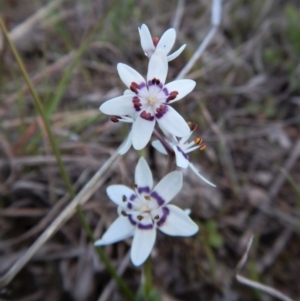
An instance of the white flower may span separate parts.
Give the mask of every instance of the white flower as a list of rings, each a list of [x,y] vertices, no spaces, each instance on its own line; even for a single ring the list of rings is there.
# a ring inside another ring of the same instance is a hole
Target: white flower
[[[182,173],[178,171],[174,171],[168,174],[153,188],[153,180],[151,171],[145,159],[142,156],[139,160],[135,170],[135,182],[133,190],[123,185],[112,185],[107,188],[107,194],[112,201],[119,206],[118,210],[119,216],[108,229],[100,240],[95,242],[95,246],[101,246],[117,242],[134,235],[131,250],[131,259],[134,265],[139,266],[148,258],[153,248],[156,237],[156,228],[160,229],[163,233],[173,236],[192,236],[198,231],[198,227],[185,212],[176,206],[168,204],[180,190],[182,186]]]
[[[156,37],[152,37],[148,28],[144,23],[140,28],[138,28],[141,41],[141,45],[145,53],[145,55],[151,58],[152,54],[157,50],[162,49],[167,57],[168,62],[174,59],[179,56],[184,49],[186,45],[182,45],[179,49],[170,55],[168,57],[167,54],[169,53],[173,46],[175,42],[176,36],[176,32],[174,28],[170,28],[164,33],[160,39]]]
[[[133,147],[138,150],[144,148],[149,141],[153,132],[156,120],[161,128],[165,128],[169,132],[178,137],[183,137],[189,134],[190,130],[187,124],[180,114],[177,113],[169,104],[177,101],[185,96],[193,90],[195,86],[195,81],[187,79],[178,80],[165,84],[168,68],[168,64],[166,56],[162,50],[158,50],[152,56],[149,62],[147,81],[136,71],[132,68],[124,64],[120,63],[116,66],[120,77],[123,82],[130,90],[126,90],[124,95],[112,99],[107,101],[100,106],[100,110],[104,113],[109,115],[126,116],[130,116],[133,120],[131,138]]]
[[[174,151],[176,159],[176,164],[177,166],[185,169],[189,167],[192,169],[195,174],[205,182],[211,186],[216,187],[215,185],[202,176],[199,172],[191,162],[188,153],[198,149],[203,150],[207,146],[203,143],[201,138],[196,138],[190,142],[187,141],[195,130],[196,130],[197,126],[196,124],[188,123],[191,129],[190,133],[186,137],[179,138],[173,135],[169,134],[164,129],[164,132],[168,138],[166,141]],[[152,146],[158,151],[163,154],[168,155],[166,150],[160,141],[156,140],[152,142]]]

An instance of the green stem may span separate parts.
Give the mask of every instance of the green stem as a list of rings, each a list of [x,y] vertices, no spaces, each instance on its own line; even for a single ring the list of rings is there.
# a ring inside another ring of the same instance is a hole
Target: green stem
[[[152,276],[152,267],[151,256],[149,256],[144,265],[143,268],[145,282],[144,283],[144,288],[145,296],[148,297],[149,297],[150,293],[152,290],[153,283]]]
[[[0,26],[3,32],[5,38],[18,64],[22,74],[31,93],[37,110],[42,119],[52,148],[59,167],[60,172],[70,195],[73,199],[75,196],[75,192],[72,186],[69,178],[62,161],[60,152],[58,148],[53,134],[51,130],[49,121],[46,115],[41,102],[37,93],[29,77],[25,67],[19,55],[15,46],[12,42],[2,19],[0,17]],[[129,301],[134,301],[134,296],[119,276],[102,249],[96,248],[97,253],[99,257],[105,265],[108,271],[112,277],[117,283],[120,289]],[[92,231],[89,226],[85,219],[84,214],[80,206],[77,206],[77,213],[81,223],[89,238],[93,243],[95,240]]]
[[[5,38],[8,44],[11,49],[16,60],[20,68],[22,74],[31,93],[34,100],[35,105],[44,123],[45,128],[52,148],[58,164],[60,172],[67,188],[71,196],[71,197],[75,197],[75,193],[72,186],[63,164],[60,154],[59,150],[56,144],[55,139],[50,128],[50,125],[42,106],[41,102],[36,92],[30,79],[23,63],[19,55],[15,46],[12,42],[9,36],[3,21],[0,17],[0,26],[3,32]]]

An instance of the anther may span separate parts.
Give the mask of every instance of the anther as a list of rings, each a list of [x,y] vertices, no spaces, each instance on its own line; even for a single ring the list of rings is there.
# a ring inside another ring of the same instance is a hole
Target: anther
[[[134,92],[134,93],[138,93],[139,86],[136,82],[132,82],[130,86],[130,90]]]
[[[188,122],[188,126],[190,127],[191,131],[195,131],[197,128],[197,124],[196,123]]]
[[[177,97],[178,93],[177,91],[172,91],[167,98],[167,102],[168,102],[175,99]]]
[[[118,120],[122,118],[119,116],[113,116],[112,118],[111,116],[111,121],[115,123],[118,123],[120,121]]]
[[[151,199],[151,197],[149,196],[144,196],[144,198],[148,201],[152,200]]]
[[[167,108],[163,105],[159,105],[161,106],[157,108],[156,109],[157,114],[161,114],[165,113],[166,109]]]
[[[122,197],[123,202],[126,202],[127,200],[127,198],[124,194]]]
[[[122,214],[125,218],[127,215],[125,211],[121,211],[121,216]]]
[[[136,190],[138,187],[138,186],[135,182],[134,185],[133,185]]]
[[[137,218],[140,222],[143,218],[143,216],[139,215],[138,214]]]
[[[206,145],[204,142],[201,146],[200,144],[199,150],[200,150],[202,151],[206,149]]]
[[[154,218],[154,220],[158,220],[159,219],[159,215],[156,215]]]
[[[156,47],[159,41],[159,38],[157,37],[153,37],[152,40],[155,47]]]
[[[201,144],[203,140],[200,138],[198,137],[194,139],[194,143],[197,145],[200,145]]]
[[[153,119],[153,115],[152,117],[151,113],[148,112],[148,113],[145,111],[143,111],[140,116],[144,119],[147,120],[152,121]]]

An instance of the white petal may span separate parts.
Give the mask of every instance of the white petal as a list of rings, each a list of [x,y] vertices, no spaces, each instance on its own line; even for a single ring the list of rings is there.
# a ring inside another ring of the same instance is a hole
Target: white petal
[[[181,46],[178,50],[174,52],[170,55],[167,56],[168,62],[172,61],[173,60],[179,56],[185,48],[186,46],[186,44],[185,44]]]
[[[128,218],[123,216],[119,216],[111,225],[100,240],[98,240],[93,244],[96,246],[101,246],[114,243],[125,239],[133,235],[135,227],[130,222]]]
[[[131,130],[128,135],[118,152],[120,155],[124,155],[130,148],[132,144],[132,130]]]
[[[196,82],[192,80],[188,79],[183,79],[181,80],[177,80],[169,83],[165,85],[165,88],[167,88],[169,93],[170,93],[173,91],[177,91],[178,93],[177,97],[173,100],[169,102],[169,104],[179,100],[186,96],[188,94],[195,88],[196,84]]]
[[[137,226],[135,231],[131,249],[131,259],[134,265],[137,266],[141,265],[147,259],[151,252],[153,248],[155,242],[156,236],[156,229],[153,225],[153,227],[154,228],[145,230],[146,229],[139,229]]]
[[[151,143],[154,148],[159,152],[165,155],[167,155],[168,154],[161,142],[158,140],[156,140]]]
[[[188,156],[186,154],[184,155],[182,150],[180,148],[180,151],[176,145],[175,146],[174,144],[173,149],[175,153],[176,161],[176,165],[179,167],[186,169],[189,165],[190,163],[187,157],[184,156]]]
[[[171,106],[167,106],[167,111],[161,118],[157,118],[157,121],[160,127],[173,135],[177,137],[183,137],[187,136],[190,132],[190,129],[187,123],[180,114],[175,111]]]
[[[135,112],[132,101],[132,96],[130,95],[123,95],[109,100],[105,102],[100,106],[99,110],[103,113],[109,115],[130,115],[134,113]]]
[[[175,42],[176,36],[176,32],[174,28],[171,28],[164,32],[157,45],[156,50],[162,49],[166,55],[169,53],[173,46]]]
[[[193,131],[189,131],[191,132],[186,136],[181,138],[180,142],[182,145],[186,143],[189,138],[190,138],[193,133]]]
[[[123,196],[125,196],[128,200],[133,195],[135,195],[135,192],[131,189],[124,185],[120,185],[122,184],[118,185],[112,185],[108,186],[106,190],[107,194],[111,201],[112,201],[117,205],[123,208],[124,208]]]
[[[154,51],[155,51],[155,47],[153,43],[152,37],[148,28],[145,24],[142,24],[141,28],[138,28],[140,37],[141,43],[142,48],[146,55],[150,58]]]
[[[139,116],[138,116],[134,123],[133,122],[132,131],[132,141],[133,147],[137,150],[143,149],[146,146],[150,139],[154,129],[155,123],[155,119],[151,121],[145,119]]]
[[[166,55],[162,50],[156,50],[152,56],[151,57],[149,62],[147,78],[147,82],[155,78],[160,80],[160,81],[163,85],[165,82],[168,70],[168,63]]]
[[[182,173],[179,171],[173,171],[165,176],[154,188],[152,193],[156,192],[165,202],[165,204],[171,201],[175,196],[181,190],[182,186]]]
[[[135,70],[126,64],[120,63],[117,65],[117,69],[120,77],[124,84],[129,88],[130,88],[131,83],[134,82],[138,84],[145,83],[145,79]]]
[[[173,205],[167,205],[169,206],[165,206],[169,209],[169,214],[167,217],[165,222],[160,226],[158,228],[164,233],[171,236],[191,236],[195,234],[199,229],[196,223],[192,221],[190,217],[182,210],[178,207]]]
[[[216,185],[207,180],[204,176],[203,177],[195,167],[194,165],[190,163],[189,167],[190,165],[190,167],[196,175],[200,178],[206,183],[214,187],[216,187]]]
[[[183,210],[185,214],[189,216],[191,213],[191,209],[189,208],[187,208]]]
[[[140,187],[149,187],[150,191],[152,189],[153,185],[153,180],[152,173],[144,157],[141,157],[138,162],[135,169],[135,184],[137,184],[139,188]]]
[[[132,95],[132,97],[136,96],[136,94],[129,89],[126,89],[123,94],[124,95]]]

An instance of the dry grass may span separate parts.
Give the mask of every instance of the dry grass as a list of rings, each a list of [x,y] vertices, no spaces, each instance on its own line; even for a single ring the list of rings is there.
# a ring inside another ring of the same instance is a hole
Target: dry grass
[[[209,146],[204,152],[194,153],[192,159],[217,186],[216,190],[203,184],[190,171],[184,171],[184,188],[174,201],[182,207],[192,209],[192,216],[202,229],[195,238],[181,239],[159,235],[154,254],[154,282],[166,300],[272,300],[267,296],[245,287],[235,281],[235,267],[246,248],[249,239],[253,233],[255,238],[249,261],[242,274],[278,289],[296,300],[300,298],[299,220],[300,208],[300,66],[299,62],[300,44],[299,1],[259,0],[231,0],[224,3],[222,25],[211,44],[186,77],[197,81],[196,90],[175,106],[186,118],[199,124],[198,133]],[[103,101],[120,94],[124,88],[116,72],[116,64],[123,61],[144,74],[148,63],[140,48],[137,27],[143,23],[147,24],[155,37],[174,24],[178,29],[177,47],[185,42],[188,46],[182,55],[170,63],[168,79],[173,80],[177,76],[210,29],[210,0],[180,1],[180,10],[176,17],[177,1],[118,1],[71,74],[69,80],[62,82],[84,39],[107,9],[108,3],[99,0],[55,1],[58,6],[30,26],[26,21],[47,5],[45,1],[21,1],[5,0],[0,3],[2,15],[10,31],[25,24],[22,34],[12,36],[46,110],[66,168],[77,193],[113,153],[127,133],[127,128],[112,123],[97,110]],[[0,65],[0,205],[0,272],[3,276],[18,258],[22,256],[35,240],[69,203],[70,199],[50,147],[43,125],[34,108],[33,101],[12,55],[5,43],[0,43],[1,52]],[[122,300],[120,293],[109,283],[110,279],[97,257],[77,219],[73,217],[49,240],[41,247],[32,259],[0,294],[0,300],[81,300],[96,300],[105,292],[101,300]],[[116,216],[116,208],[105,195],[105,187],[112,183],[132,184],[133,167],[137,160],[137,155],[132,149],[105,173],[105,182],[90,198],[83,208],[88,222],[95,231],[94,236],[99,237]],[[129,241],[106,247],[106,251],[116,266],[120,268],[128,285],[136,290],[141,272],[132,266],[127,257]],[[161,177],[167,163],[165,158],[147,148],[145,153],[157,180]]]

